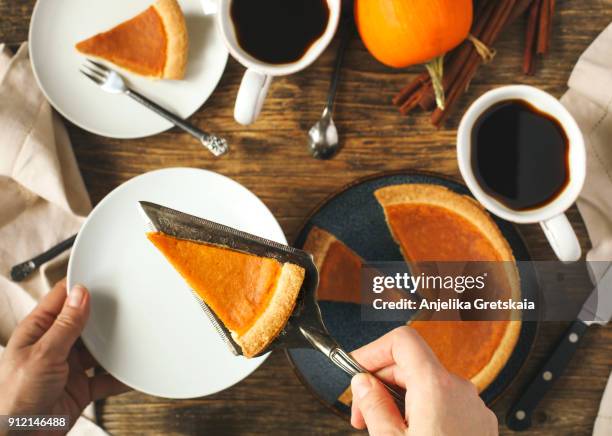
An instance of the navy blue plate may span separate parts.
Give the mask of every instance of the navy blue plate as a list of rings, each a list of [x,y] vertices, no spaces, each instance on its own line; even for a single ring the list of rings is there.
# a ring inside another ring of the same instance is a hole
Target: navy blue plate
[[[311,228],[316,226],[328,231],[367,261],[404,261],[402,256],[388,229],[382,209],[373,194],[378,189],[389,185],[406,184],[430,184],[441,185],[461,194],[471,195],[466,187],[450,179],[433,174],[413,172],[401,172],[378,175],[357,181],[332,196],[315,209],[303,227],[294,244],[298,248],[302,247]],[[350,417],[350,408],[337,400],[350,384],[350,378],[316,350],[309,349],[292,349],[287,351],[287,355],[301,381],[320,400],[342,416]],[[345,350],[353,350],[374,340],[396,327],[405,324],[401,322],[361,322],[361,308],[355,304],[321,301],[320,306],[324,323],[331,334]],[[516,376],[526,360],[536,337],[537,322],[523,322],[518,342],[510,358],[498,376],[480,396],[489,405],[502,394]],[[517,260],[526,261],[531,259],[523,240],[513,224],[495,217],[495,221],[510,245]],[[526,263],[520,263],[521,293],[532,300],[537,300],[538,286],[535,271]]]

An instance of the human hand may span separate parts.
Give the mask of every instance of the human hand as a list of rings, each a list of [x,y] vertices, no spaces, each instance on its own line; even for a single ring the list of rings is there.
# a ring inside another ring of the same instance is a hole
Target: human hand
[[[353,399],[351,415],[351,424],[357,429],[367,429],[372,436],[386,435],[423,435],[458,436],[475,435],[490,436],[498,434],[498,423],[495,414],[484,404],[473,384],[446,371],[430,348],[414,329],[406,326],[398,328],[375,341],[353,352],[353,356],[360,364],[386,382],[406,389],[405,406],[405,421],[392,398],[379,381],[371,375],[359,374],[353,377],[351,384]]]
[[[127,391],[127,387],[108,374],[98,374],[90,378],[85,371],[98,365],[84,347],[75,346],[89,316],[90,298],[86,288],[76,285],[67,297],[65,280],[61,280],[53,289],[24,320],[20,322],[10,339],[0,361],[0,415],[69,415],[70,425],[74,424],[83,410],[90,402],[112,395]]]

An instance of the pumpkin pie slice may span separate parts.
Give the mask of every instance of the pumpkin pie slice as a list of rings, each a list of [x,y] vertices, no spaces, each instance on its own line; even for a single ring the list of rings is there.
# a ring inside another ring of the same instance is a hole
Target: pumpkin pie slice
[[[319,272],[319,285],[317,289],[317,300],[342,303],[350,303],[360,305],[371,305],[373,300],[378,297],[373,293],[369,292],[364,295],[360,292],[365,273],[378,274],[372,267],[365,270],[366,262],[356,253],[332,234],[314,225],[310,231],[302,249],[313,255],[314,262]],[[399,301],[411,296],[402,291],[394,289],[387,289],[385,301]]]
[[[317,300],[361,304],[360,291],[360,276],[363,260],[354,252],[330,233],[318,227],[312,227],[304,244],[303,249],[313,255],[314,262],[319,272],[319,285],[317,291]]]
[[[185,73],[187,60],[188,46],[188,35],[184,17],[179,5],[176,0],[160,0],[138,15],[116,26],[109,30],[95,35],[76,44],[76,49],[84,55],[110,62],[123,69],[132,73],[154,79],[182,79]]]
[[[171,264],[206,303],[231,333],[234,340],[242,349],[244,356],[253,357],[260,353],[271,343],[282,330],[293,311],[304,277],[305,272],[302,267],[289,263],[281,263],[275,259],[258,256],[237,251],[224,247],[175,238],[160,232],[147,233],[148,239],[156,246]]]
[[[388,226],[405,259],[414,268],[418,268],[420,261],[446,262],[465,261],[483,261],[492,268],[488,273],[487,284],[492,282],[495,286],[487,286],[484,290],[494,289],[498,294],[487,297],[520,300],[519,276],[511,249],[495,223],[476,201],[466,196],[457,194],[441,186],[422,184],[409,184],[385,187],[376,191],[375,196],[383,208]],[[449,371],[472,381],[481,392],[495,379],[508,360],[518,340],[521,325],[520,314],[506,314],[502,320],[484,321],[434,321],[414,320],[409,324],[420,333]]]

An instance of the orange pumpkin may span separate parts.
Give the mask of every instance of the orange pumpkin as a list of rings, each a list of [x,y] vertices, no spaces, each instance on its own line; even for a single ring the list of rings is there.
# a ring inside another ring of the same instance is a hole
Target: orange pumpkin
[[[365,45],[372,55],[381,62],[392,67],[399,68],[427,62],[430,73],[441,76],[442,62],[441,56],[458,45],[468,36],[472,21],[472,0],[355,0],[355,19],[361,37]],[[442,77],[431,77],[434,82]]]

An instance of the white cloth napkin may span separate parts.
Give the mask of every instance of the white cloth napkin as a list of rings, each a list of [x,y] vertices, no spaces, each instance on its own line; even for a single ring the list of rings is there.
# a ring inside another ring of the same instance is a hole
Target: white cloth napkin
[[[29,61],[27,44],[23,44],[14,56],[4,45],[0,45],[0,353],[18,322],[35,306],[37,300],[49,291],[52,285],[66,274],[68,252],[44,265],[28,279],[20,283],[11,282],[9,275],[11,266],[37,255],[77,232],[85,217],[91,209],[90,201],[75,160],[68,135],[59,117],[55,114],[37,86]],[[77,422],[71,433],[77,435],[107,435],[93,422],[94,416],[92,404]]]
[[[568,83],[569,89],[561,100],[574,117],[581,129],[584,136],[587,150],[587,174],[584,188],[577,203],[580,212],[585,223],[593,247],[587,254],[587,261],[597,261],[591,263],[591,272],[595,280],[599,280],[609,267],[608,262],[612,261],[612,24],[610,24],[595,40],[582,55],[575,66]],[[607,384],[593,432],[594,436],[612,436],[612,378]]]

